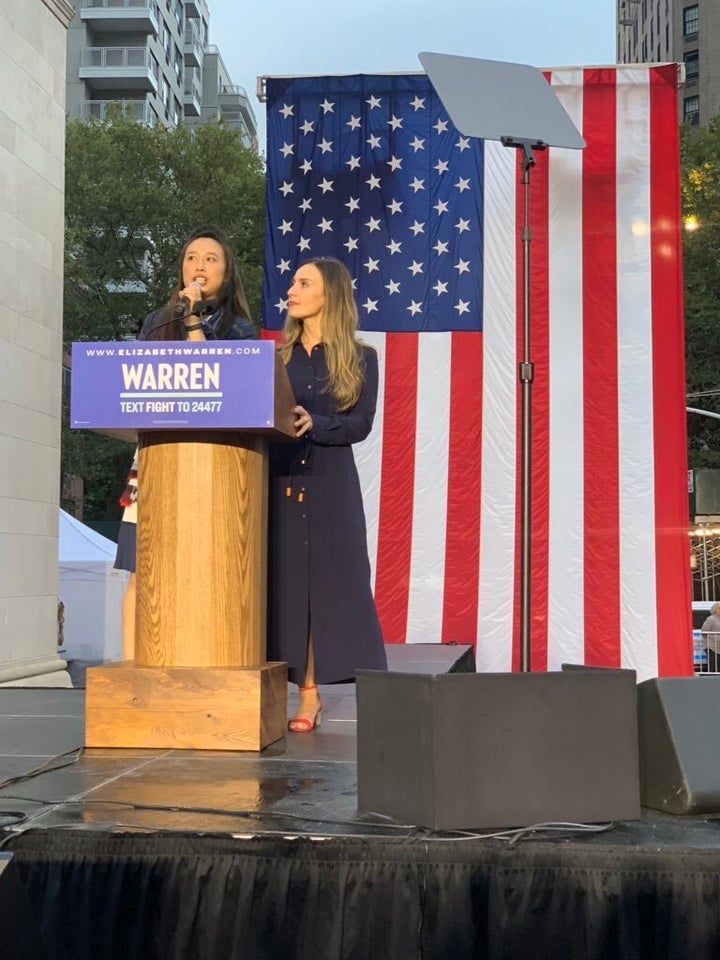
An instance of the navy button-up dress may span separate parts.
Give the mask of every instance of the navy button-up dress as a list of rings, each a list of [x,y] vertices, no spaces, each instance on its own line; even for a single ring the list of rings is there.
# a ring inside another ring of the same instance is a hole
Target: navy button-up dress
[[[349,410],[338,414],[333,396],[325,390],[329,377],[324,345],[317,345],[310,354],[297,342],[286,368],[298,403],[310,412],[314,421],[312,431],[296,443],[271,445],[271,473],[268,659],[287,662],[291,681],[302,683],[306,672],[308,635],[312,635],[316,683],[329,683],[353,679],[357,668],[386,669],[387,665],[380,626],[371,590],[365,519],[361,491],[351,444],[367,438],[373,424],[378,386],[378,365],[375,350],[362,346],[365,365],[365,383],[357,404]]]

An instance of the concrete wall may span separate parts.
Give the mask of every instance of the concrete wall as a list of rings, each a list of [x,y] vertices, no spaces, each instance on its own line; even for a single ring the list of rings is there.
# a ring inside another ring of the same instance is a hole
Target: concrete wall
[[[62,312],[66,29],[74,10],[66,0],[25,0],[0,6],[0,88],[6,92],[0,100],[0,434],[0,683],[47,686],[70,686],[69,677],[57,652],[58,529]]]

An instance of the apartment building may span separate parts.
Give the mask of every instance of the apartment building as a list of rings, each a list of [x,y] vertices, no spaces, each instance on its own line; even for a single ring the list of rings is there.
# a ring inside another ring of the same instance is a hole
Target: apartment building
[[[685,83],[680,96],[680,120],[684,123],[705,125],[720,112],[720,3],[716,0],[617,0],[617,63],[679,62],[685,65]]]
[[[246,144],[257,150],[257,122],[245,88],[233,84],[218,48],[209,44],[210,13],[206,0],[74,0],[75,14],[68,31],[66,100],[68,115],[74,118],[103,119],[111,105],[120,103],[124,112],[143,123],[176,126],[183,121],[190,124],[222,121],[239,129]]]

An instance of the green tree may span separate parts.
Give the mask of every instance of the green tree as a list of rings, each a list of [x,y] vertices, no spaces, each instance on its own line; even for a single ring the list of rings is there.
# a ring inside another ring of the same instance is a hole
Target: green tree
[[[220,123],[169,130],[161,126],[147,127],[121,116],[119,111],[103,122],[69,121],[67,128],[66,152],[64,344],[82,340],[108,341],[135,337],[146,314],[165,303],[177,277],[179,252],[185,237],[198,225],[214,222],[228,233],[236,255],[254,319],[260,318],[264,227],[264,172],[261,158],[242,144],[238,132]],[[127,443],[88,433],[71,431],[63,416],[62,474],[81,476],[85,482],[85,518],[116,519],[121,512],[117,502],[133,452]]]
[[[696,228],[684,232],[684,271],[687,383],[690,399],[688,405],[720,413],[720,119],[716,117],[706,129],[683,128],[681,137],[683,213],[687,224]],[[690,467],[720,467],[720,421],[702,416],[689,416],[688,421]]]

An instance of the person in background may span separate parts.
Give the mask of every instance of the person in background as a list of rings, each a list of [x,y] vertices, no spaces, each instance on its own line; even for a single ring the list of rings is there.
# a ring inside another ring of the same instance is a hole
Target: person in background
[[[257,338],[257,331],[250,319],[250,311],[232,249],[226,235],[217,226],[207,225],[194,230],[185,243],[180,254],[177,284],[166,304],[147,316],[139,334],[139,340],[236,340]],[[130,572],[123,604],[123,660],[134,659],[135,637],[137,502],[138,496],[138,453],[136,449],[126,488],[120,502],[124,509],[118,540],[115,567]]]
[[[710,610],[710,614],[704,621],[701,627],[701,631],[703,636],[703,643],[708,655],[707,672],[714,673],[718,671],[717,660],[718,662],[718,648],[720,640],[720,603],[714,603]]]
[[[322,708],[317,684],[354,680],[357,668],[386,669],[387,665],[381,630],[371,589],[364,509],[360,485],[351,445],[366,438],[372,429],[378,388],[378,362],[375,350],[356,339],[358,316],[349,272],[338,260],[327,258],[310,260],[298,268],[289,291],[284,343],[279,349],[298,403],[293,409],[298,443],[271,445],[269,621],[269,659],[288,662],[290,680],[299,685],[299,710],[287,725],[291,732],[308,732],[321,724]]]

